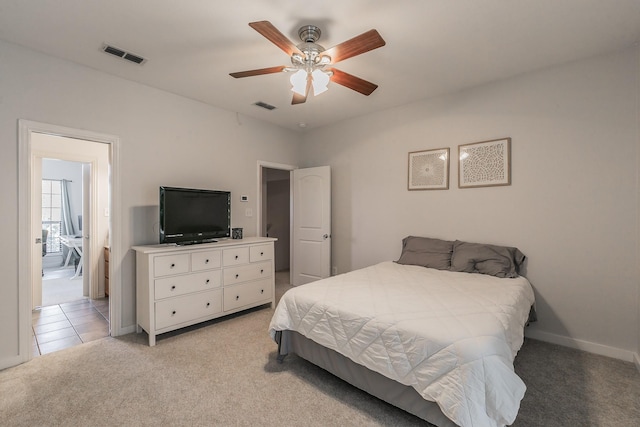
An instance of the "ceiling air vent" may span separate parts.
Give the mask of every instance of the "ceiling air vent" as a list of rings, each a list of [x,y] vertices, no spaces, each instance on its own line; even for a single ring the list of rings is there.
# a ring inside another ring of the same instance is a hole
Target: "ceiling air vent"
[[[102,50],[106,53],[116,56],[120,58],[140,65],[147,61],[146,59],[116,47],[110,45],[104,44]]]
[[[259,102],[255,102],[254,105],[268,110],[272,110],[276,109],[276,107],[272,105],[265,103],[261,101],[257,101]]]

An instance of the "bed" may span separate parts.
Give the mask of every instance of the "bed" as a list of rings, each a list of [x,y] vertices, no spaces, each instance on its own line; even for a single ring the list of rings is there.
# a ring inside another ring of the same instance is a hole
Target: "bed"
[[[283,295],[270,322],[269,333],[277,343],[280,361],[289,353],[294,353],[375,396],[439,426],[501,426],[513,424],[526,388],[514,371],[513,361],[524,340],[524,326],[529,320],[534,301],[533,289],[527,279],[518,274],[526,257],[516,248],[409,236],[403,240],[402,254],[397,261],[388,261],[291,289]]]

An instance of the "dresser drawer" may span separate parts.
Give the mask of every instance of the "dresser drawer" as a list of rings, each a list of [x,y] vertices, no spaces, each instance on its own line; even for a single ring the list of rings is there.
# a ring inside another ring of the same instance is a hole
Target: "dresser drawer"
[[[232,266],[236,265],[245,264],[249,262],[249,247],[242,247],[240,248],[231,248],[223,250],[223,266]]]
[[[214,251],[209,251],[195,252],[191,254],[191,271],[199,271],[213,269],[221,267],[221,250],[216,250]]]
[[[226,268],[224,271],[223,282],[225,286],[258,279],[271,277],[271,269],[272,271],[271,261],[267,261],[238,267]]]
[[[161,329],[209,316],[212,316],[222,311],[222,289],[218,289],[210,291],[192,294],[155,302],[155,315],[156,329]]]
[[[255,262],[269,260],[273,260],[273,246],[271,243],[266,245],[258,245],[250,247],[250,254],[249,258],[250,262]]]
[[[188,293],[211,289],[221,286],[221,272],[218,270],[187,275],[183,275],[158,279],[155,280],[155,300],[182,295]]]
[[[272,279],[267,279],[241,284],[224,288],[224,310],[227,311],[233,310],[241,307],[251,305],[263,301],[267,302],[271,301],[272,295]]]
[[[157,277],[185,273],[189,271],[189,254],[171,254],[173,255],[157,256],[154,260],[154,276]]]

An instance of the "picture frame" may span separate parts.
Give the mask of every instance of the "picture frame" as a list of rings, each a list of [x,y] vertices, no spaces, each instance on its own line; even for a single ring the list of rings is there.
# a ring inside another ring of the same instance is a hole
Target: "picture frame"
[[[408,154],[408,191],[419,190],[445,190],[449,188],[449,172],[450,152],[449,148],[434,149],[410,152]]]
[[[458,147],[458,159],[459,163],[458,172],[458,188],[464,188],[486,187],[497,186],[504,186],[511,185],[511,138],[498,139],[460,145]]]

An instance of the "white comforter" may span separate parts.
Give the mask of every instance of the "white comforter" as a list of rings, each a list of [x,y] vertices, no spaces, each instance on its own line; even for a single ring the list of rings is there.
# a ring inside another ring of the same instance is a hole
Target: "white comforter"
[[[279,302],[269,328],[272,338],[279,330],[293,330],[322,345],[331,349],[372,370],[417,390],[426,400],[435,401],[446,416],[461,426],[501,426],[510,424],[514,421],[526,388],[523,382],[514,372],[513,361],[523,342],[523,331],[534,297],[530,283],[523,277],[503,279],[485,275],[453,272],[384,262],[376,265],[294,288],[288,291]]]

